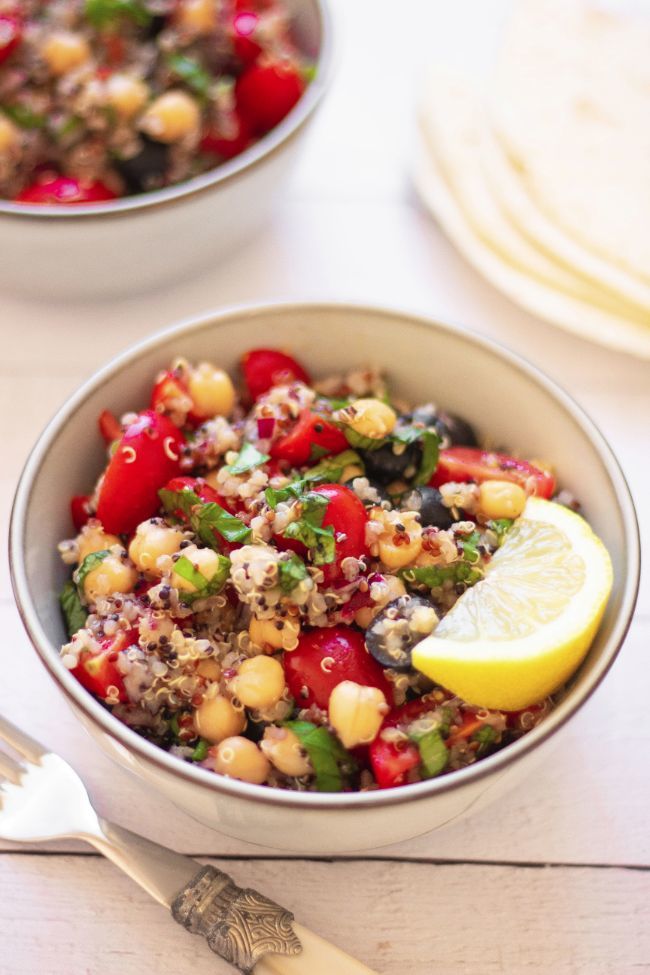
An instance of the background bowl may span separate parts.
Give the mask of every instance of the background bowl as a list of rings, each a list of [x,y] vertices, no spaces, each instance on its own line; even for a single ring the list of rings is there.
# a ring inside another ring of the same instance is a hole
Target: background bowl
[[[199,176],[166,189],[127,197],[101,205],[47,206],[23,205],[0,199],[0,289],[40,297],[90,298],[114,296],[171,285],[208,267],[247,240],[266,220],[292,168],[304,130],[328,86],[331,69],[331,24],[325,0],[284,0],[292,15],[292,36],[299,51],[315,63],[315,76],[294,108],[279,125],[240,155]]]
[[[490,341],[454,327],[397,312],[345,305],[300,304],[250,308],[224,312],[167,330],[124,353],[99,372],[66,403],[45,430],[29,458],[17,490],[10,533],[10,554],[14,589],[23,621],[41,658],[86,728],[109,755],[170,798],[175,804],[211,827],[249,842],[295,851],[326,854],[381,846],[428,832],[480,808],[520,780],[558,737],[557,733],[593,692],[615,658],[631,620],[639,578],[638,532],[633,504],[622,473],[605,440],[579,407],[558,387],[529,364]],[[229,780],[177,760],[124,726],[86,692],[59,661],[58,648],[65,638],[57,597],[67,573],[56,552],[57,541],[72,534],[68,511],[69,497],[89,488],[105,462],[105,451],[95,433],[97,416],[105,407],[118,414],[147,404],[153,376],[179,353],[194,361],[206,358],[233,372],[243,351],[262,344],[289,348],[317,376],[368,363],[385,366],[393,390],[414,403],[432,400],[467,417],[490,440],[526,454],[552,459],[561,484],[579,496],[586,516],[611,552],[615,575],[614,590],[597,636],[565,699],[540,726],[500,752],[452,775],[393,790],[348,794],[297,794]]]

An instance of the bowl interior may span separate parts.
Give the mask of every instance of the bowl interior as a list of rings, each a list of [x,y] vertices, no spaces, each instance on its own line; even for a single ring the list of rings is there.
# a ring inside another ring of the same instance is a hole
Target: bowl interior
[[[292,351],[317,378],[358,365],[370,364],[385,367],[392,390],[413,403],[432,401],[471,420],[492,446],[502,446],[526,456],[546,458],[554,463],[560,485],[576,493],[585,515],[609,549],[614,565],[615,586],[603,623],[568,697],[580,698],[607,668],[623,636],[633,608],[638,576],[635,515],[624,479],[601,435],[569,398],[534,369],[508,353],[462,331],[391,312],[345,306],[313,305],[244,309],[171,330],[134,348],[110,364],[69,400],[44,433],[29,460],[17,496],[12,529],[14,583],[24,617],[51,670],[64,681],[73,681],[59,662],[56,649],[65,638],[57,598],[68,571],[58,559],[56,544],[73,533],[69,513],[69,497],[90,491],[106,457],[96,431],[96,420],[105,407],[117,414],[147,406],[153,375],[179,353],[193,360],[208,359],[233,373],[242,352],[256,346],[277,346]]]

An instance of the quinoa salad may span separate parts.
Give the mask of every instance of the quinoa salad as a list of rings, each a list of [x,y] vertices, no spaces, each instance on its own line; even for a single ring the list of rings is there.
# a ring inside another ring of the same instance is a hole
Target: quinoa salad
[[[20,0],[0,0],[0,197],[28,204],[98,203],[169,186],[195,177],[235,157],[277,125],[299,100],[312,75],[313,65],[301,56],[292,40],[289,10],[283,0]]]
[[[517,712],[474,707],[413,668],[412,653],[469,588],[479,582],[531,497],[556,497],[555,477],[546,466],[483,448],[468,420],[429,403],[414,405],[395,399],[381,374],[369,367],[315,382],[295,358],[276,349],[256,349],[245,354],[236,380],[212,363],[177,360],[155,378],[148,407],[118,418],[106,410],[98,420],[107,448],[107,464],[91,493],[71,499],[75,535],[59,544],[60,557],[73,571],[60,596],[70,640],[60,649],[64,665],[118,720],[183,761],[246,782],[299,791],[339,792],[397,787],[459,770],[506,746],[539,723],[554,705],[550,697]]]

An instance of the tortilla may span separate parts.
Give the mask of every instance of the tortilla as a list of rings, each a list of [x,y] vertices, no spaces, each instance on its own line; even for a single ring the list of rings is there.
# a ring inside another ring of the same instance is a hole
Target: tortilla
[[[650,274],[650,17],[612,10],[612,5],[586,0],[518,0],[496,66],[491,88],[490,113],[495,131],[530,197],[555,225],[584,248],[649,286]]]
[[[425,142],[421,139],[416,154],[413,176],[416,188],[423,202],[436,217],[445,232],[471,265],[500,290],[515,302],[534,314],[580,336],[612,348],[650,359],[650,329],[561,293],[535,280],[505,260],[478,236],[465,217]]]

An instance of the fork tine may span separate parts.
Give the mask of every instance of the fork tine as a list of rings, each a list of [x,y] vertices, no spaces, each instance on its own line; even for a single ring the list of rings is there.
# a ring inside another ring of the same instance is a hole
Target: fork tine
[[[0,751],[0,780],[2,775],[15,784],[19,785],[21,781],[21,776],[26,770],[22,765],[4,753]]]
[[[0,739],[3,740],[22,756],[30,761],[38,764],[41,757],[47,754],[47,750],[26,734],[6,719],[0,716]]]

